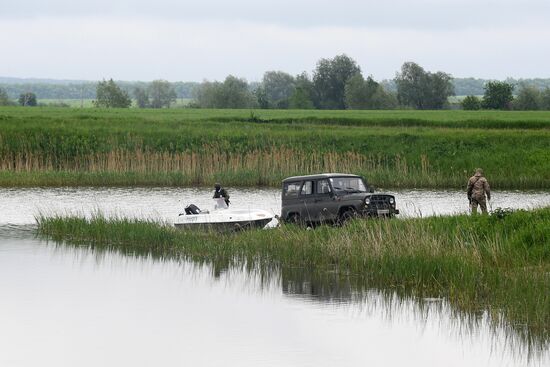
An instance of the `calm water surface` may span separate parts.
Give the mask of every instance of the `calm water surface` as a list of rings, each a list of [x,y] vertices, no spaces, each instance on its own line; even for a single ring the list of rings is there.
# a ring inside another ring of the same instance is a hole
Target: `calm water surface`
[[[88,214],[98,210],[106,213],[170,220],[189,202],[208,207],[210,190],[150,189],[1,189],[0,194],[0,366],[333,366],[545,366],[550,365],[550,354],[542,350],[533,350],[520,338],[506,330],[492,327],[486,315],[464,315],[452,310],[444,300],[415,300],[373,290],[357,290],[350,283],[335,281],[328,275],[307,274],[299,269],[289,269],[263,277],[245,270],[195,264],[187,261],[130,256],[111,251],[101,251],[49,243],[34,237],[34,216],[39,212]],[[464,193],[409,191],[397,193],[401,209],[407,216],[455,213],[465,210]],[[233,204],[237,207],[260,207],[276,213],[281,209],[277,190],[231,190]],[[494,207],[532,207],[550,204],[547,193],[510,193],[495,193]]]
[[[49,214],[89,214],[99,212],[109,215],[131,216],[173,221],[186,205],[193,203],[202,208],[212,208],[212,190],[200,189],[157,188],[58,188],[4,189],[0,188],[0,223],[21,224],[34,223],[34,217],[40,213]],[[468,203],[464,192],[452,191],[407,190],[390,192],[396,195],[397,206],[401,212],[401,217],[440,215],[467,213]],[[256,189],[250,190],[229,188],[232,206],[241,209],[254,208],[264,209],[276,214],[280,213],[281,205],[280,190],[272,189]],[[532,208],[550,205],[550,192],[520,192],[506,191],[493,193],[492,207],[515,208]]]

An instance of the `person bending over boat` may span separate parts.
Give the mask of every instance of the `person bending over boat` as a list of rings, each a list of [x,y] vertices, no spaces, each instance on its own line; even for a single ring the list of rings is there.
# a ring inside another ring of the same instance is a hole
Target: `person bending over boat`
[[[216,183],[215,186],[215,190],[213,198],[224,198],[224,199],[226,203],[228,207],[230,203],[229,198],[230,197],[226,190],[220,186],[222,185],[218,183]]]

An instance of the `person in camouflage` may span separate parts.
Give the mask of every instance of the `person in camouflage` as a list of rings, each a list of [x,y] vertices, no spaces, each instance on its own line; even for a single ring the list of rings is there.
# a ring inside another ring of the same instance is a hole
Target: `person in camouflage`
[[[467,187],[467,193],[471,208],[472,214],[477,214],[477,209],[478,205],[479,205],[483,214],[487,214],[487,208],[486,197],[490,202],[491,196],[490,187],[488,182],[486,178],[484,177],[482,168],[477,168],[474,175],[469,179]]]

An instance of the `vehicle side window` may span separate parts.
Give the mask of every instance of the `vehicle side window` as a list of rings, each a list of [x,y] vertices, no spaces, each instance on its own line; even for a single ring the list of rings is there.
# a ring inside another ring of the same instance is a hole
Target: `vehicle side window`
[[[317,185],[316,190],[317,194],[328,194],[332,191],[331,190],[328,180],[319,180],[317,183]]]
[[[285,198],[289,198],[298,197],[298,194],[300,191],[301,182],[288,182],[290,183],[285,183],[284,186],[283,194]]]
[[[311,181],[305,181],[302,187],[301,191],[301,195],[309,195],[313,194],[313,182]]]

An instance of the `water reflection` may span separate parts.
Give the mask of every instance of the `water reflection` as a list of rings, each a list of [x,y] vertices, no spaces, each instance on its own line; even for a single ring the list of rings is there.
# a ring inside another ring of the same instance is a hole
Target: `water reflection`
[[[350,304],[359,309],[362,314],[376,315],[390,321],[396,318],[411,317],[420,324],[439,323],[442,329],[460,339],[469,338],[485,331],[493,348],[498,349],[505,345],[504,353],[509,353],[509,357],[517,360],[525,358],[524,363],[548,360],[549,356],[550,339],[547,330],[537,333],[530,330],[524,325],[516,325],[503,318],[494,319],[484,309],[465,311],[452,306],[443,298],[423,298],[415,297],[414,292],[400,287],[385,288],[383,284],[372,284],[367,280],[360,277],[347,275],[336,272],[321,272],[310,269],[298,268],[282,268],[275,276],[280,277],[282,292],[289,297],[316,303],[327,303]]]
[[[410,319],[422,328],[436,326],[449,337],[460,341],[481,338],[493,350],[498,350],[499,354],[520,365],[527,363],[537,364],[541,361],[550,361],[548,330],[536,331],[530,330],[523,325],[516,325],[503,318],[492,317],[483,309],[466,311],[452,306],[444,299],[415,297],[414,290],[377,283],[360,277],[333,271],[319,271],[315,269],[295,268],[282,268],[275,263],[259,260],[228,257],[219,257],[215,259],[191,258],[178,253],[166,252],[154,252],[136,249],[129,250],[113,249],[108,247],[74,246],[61,243],[49,243],[48,247],[67,257],[67,252],[71,253],[75,263],[81,263],[91,256],[96,264],[111,264],[115,268],[123,267],[124,263],[138,260],[143,264],[160,263],[172,267],[176,266],[186,269],[186,278],[207,272],[213,281],[239,285],[244,292],[261,293],[281,292],[284,297],[295,301],[320,307],[345,307],[357,317],[382,319],[392,324],[399,324]]]

